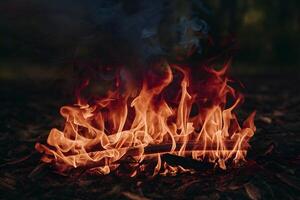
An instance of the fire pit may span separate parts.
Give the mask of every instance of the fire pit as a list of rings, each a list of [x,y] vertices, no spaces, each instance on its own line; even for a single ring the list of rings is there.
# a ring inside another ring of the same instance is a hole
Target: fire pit
[[[50,165],[40,161],[41,155],[34,148],[36,141],[45,142],[52,127],[58,127],[65,122],[57,112],[59,106],[69,102],[62,99],[63,94],[48,92],[57,90],[57,86],[44,83],[34,87],[29,83],[18,84],[14,85],[7,81],[2,83],[1,94],[5,92],[6,96],[1,96],[1,101],[5,108],[2,113],[5,117],[2,122],[3,126],[1,140],[1,172],[0,181],[1,197],[8,199],[24,198],[28,199],[35,198],[52,199],[67,198],[90,199],[96,196],[101,199],[161,199],[172,198],[177,199],[204,198],[218,199],[223,198],[266,199],[292,197],[296,198],[299,190],[298,165],[299,167],[298,142],[299,137],[297,133],[299,128],[297,120],[298,104],[299,99],[293,97],[300,90],[292,86],[298,82],[300,77],[291,76],[287,79],[280,76],[273,75],[267,79],[263,76],[254,76],[257,81],[253,82],[253,76],[240,76],[247,87],[246,97],[247,101],[240,110],[238,116],[246,117],[250,111],[257,108],[257,114],[255,122],[257,130],[250,142],[252,148],[248,149],[246,160],[236,167],[228,163],[225,170],[203,161],[196,161],[187,157],[178,159],[176,155],[167,155],[160,157],[172,166],[183,166],[187,169],[193,169],[194,173],[182,171],[175,176],[171,174],[166,176],[158,175],[152,177],[154,171],[149,171],[149,174],[138,173],[135,177],[128,179],[126,173],[130,168],[125,163],[119,166],[119,173],[112,172],[107,175],[93,173],[85,168],[81,168],[58,174],[55,165]],[[284,88],[286,92],[278,95],[278,91]],[[47,113],[42,118],[39,113]],[[7,90],[8,86],[14,90]]]
[[[242,100],[242,95],[237,92],[228,84],[229,80],[226,75],[228,64],[220,72],[210,68],[200,70],[196,68],[186,68],[165,64],[160,75],[148,72],[143,80],[142,87],[135,95],[131,95],[135,89],[130,88],[121,94],[122,82],[117,78],[117,86],[104,97],[94,98],[92,104],[79,96],[75,106],[65,106],[61,108],[61,114],[66,120],[63,131],[52,129],[47,140],[48,145],[36,144],[36,149],[44,154],[42,161],[55,164],[60,172],[75,168],[90,169],[105,174],[117,169],[121,164],[129,160],[133,169],[128,171],[133,177],[140,171],[149,171],[147,162],[151,160],[156,163],[153,174],[178,171],[180,166],[171,167],[166,161],[162,161],[162,155],[167,154],[178,155],[177,160],[184,156],[188,156],[196,160],[206,160],[226,170],[226,162],[231,161],[235,163],[245,159],[246,153],[249,146],[248,141],[253,135],[255,130],[254,121],[254,112],[245,122],[241,128],[233,111]],[[205,79],[200,79],[196,76],[190,78],[191,72],[204,74]],[[228,106],[226,100],[232,96],[233,104]],[[172,70],[178,73],[182,76],[174,78]]]

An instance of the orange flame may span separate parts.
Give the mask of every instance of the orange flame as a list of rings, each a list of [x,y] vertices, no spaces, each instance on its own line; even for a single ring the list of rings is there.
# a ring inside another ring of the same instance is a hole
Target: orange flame
[[[188,68],[167,65],[161,75],[149,73],[144,80],[142,87],[138,94],[133,97],[131,91],[121,92],[117,89],[109,92],[105,98],[99,98],[92,105],[80,100],[75,106],[63,106],[60,111],[61,115],[66,119],[64,130],[52,129],[47,140],[48,145],[36,144],[36,150],[44,153],[42,160],[47,163],[54,163],[61,172],[74,168],[80,167],[92,169],[105,174],[109,173],[119,167],[124,159],[129,157],[137,161],[132,166],[131,176],[137,175],[138,170],[143,171],[147,166],[146,161],[156,161],[156,167],[154,167],[154,174],[161,172],[184,170],[181,166],[171,167],[161,159],[161,155],[168,153],[180,156],[189,156],[197,160],[206,160],[215,164],[224,170],[228,161],[238,162],[244,160],[249,146],[248,142],[255,132],[254,120],[255,112],[248,117],[241,128],[233,111],[242,100],[242,96],[236,93],[234,89],[228,85],[229,80],[226,76],[227,64],[222,70],[218,71],[206,67],[207,79],[193,82]],[[174,74],[182,76],[178,78],[180,83],[178,92],[171,85],[176,83]],[[228,96],[233,97],[235,103],[226,109],[226,103]],[[172,98],[173,94],[177,94],[177,98]]]

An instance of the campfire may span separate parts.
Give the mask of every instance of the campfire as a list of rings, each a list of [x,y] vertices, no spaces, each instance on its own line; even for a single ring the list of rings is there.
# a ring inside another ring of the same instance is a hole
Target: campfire
[[[50,132],[46,144],[36,143],[36,149],[43,154],[42,162],[54,164],[61,173],[77,168],[81,168],[104,174],[119,170],[126,165],[126,171],[130,176],[134,176],[144,171],[151,171],[151,175],[175,173],[192,170],[182,164],[172,165],[164,159],[166,155],[195,160],[199,163],[210,163],[212,167],[220,168],[225,170],[227,165],[234,166],[245,160],[250,140],[255,131],[254,119],[255,111],[240,125],[235,111],[243,100],[243,95],[235,90],[231,85],[232,80],[228,76],[229,63],[225,64],[222,69],[217,70],[209,66],[192,67],[175,65],[164,62],[159,64],[159,69],[148,69],[144,74],[140,86],[133,86],[126,83],[126,76],[120,70],[115,79],[113,87],[103,96],[88,98],[78,95],[77,102],[73,105],[61,107],[60,112],[65,119],[65,124],[63,130],[53,128]],[[81,89],[88,86],[90,82],[86,81]]]

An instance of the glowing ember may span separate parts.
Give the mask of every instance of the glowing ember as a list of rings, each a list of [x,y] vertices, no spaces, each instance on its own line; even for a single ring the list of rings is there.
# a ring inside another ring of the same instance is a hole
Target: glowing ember
[[[48,145],[36,144],[36,150],[44,153],[42,160],[47,163],[54,163],[60,171],[64,171],[79,167],[90,169],[106,174],[119,168],[125,160],[129,158],[135,161],[130,163],[130,172],[132,176],[136,175],[139,171],[148,170],[149,166],[153,166],[154,174],[178,171],[183,167],[171,167],[161,159],[161,155],[168,153],[180,156],[189,156],[195,159],[214,163],[222,169],[226,169],[226,163],[231,162],[235,163],[244,160],[249,146],[248,142],[255,132],[254,119],[255,112],[251,114],[241,127],[238,122],[234,110],[242,100],[242,96],[234,91],[228,84],[229,80],[226,76],[227,64],[220,72],[210,68],[204,68],[205,78],[194,78],[187,68],[175,66],[166,65],[161,74],[149,73],[145,76],[140,92],[135,95],[132,89],[122,90],[118,85],[113,91],[109,91],[106,97],[98,98],[92,103],[88,103],[80,99],[75,106],[63,106],[60,111],[62,116],[66,119],[64,130],[52,129],[47,140]],[[233,104],[226,107],[226,103],[228,98],[233,99]]]

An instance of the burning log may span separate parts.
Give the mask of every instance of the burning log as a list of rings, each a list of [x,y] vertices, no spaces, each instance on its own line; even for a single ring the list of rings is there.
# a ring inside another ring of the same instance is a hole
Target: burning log
[[[210,145],[206,146],[202,143],[189,142],[187,143],[176,143],[176,147],[172,149],[173,144],[167,143],[145,146],[147,147],[136,147],[113,149],[102,150],[96,151],[91,151],[84,154],[65,154],[65,159],[71,158],[78,159],[82,156],[87,157],[92,157],[96,154],[99,154],[111,151],[120,151],[118,152],[126,151],[126,154],[118,160],[111,162],[107,159],[102,159],[98,161],[90,161],[81,166],[75,167],[80,169],[82,168],[88,169],[107,166],[112,165],[117,165],[123,162],[129,157],[134,158],[143,156],[148,159],[154,159],[158,157],[158,156],[162,156],[162,159],[172,166],[176,164],[188,168],[196,169],[197,170],[211,168],[215,164],[208,163],[204,164],[200,161],[195,159],[189,158],[187,156],[191,157],[193,154],[202,155],[198,156],[203,158],[208,155],[213,154],[218,154],[225,159],[229,155],[238,153],[244,155],[248,152],[247,151],[238,149],[236,144],[232,141],[228,140],[224,142],[227,149],[218,149],[217,145]],[[44,155],[49,156],[50,160],[51,155]],[[138,160],[134,162],[138,162]]]
[[[162,156],[162,160],[163,160],[171,166],[180,166],[186,169],[193,169],[198,171],[212,169],[214,165],[213,163],[199,161],[188,157],[184,157],[171,154],[165,154]]]

